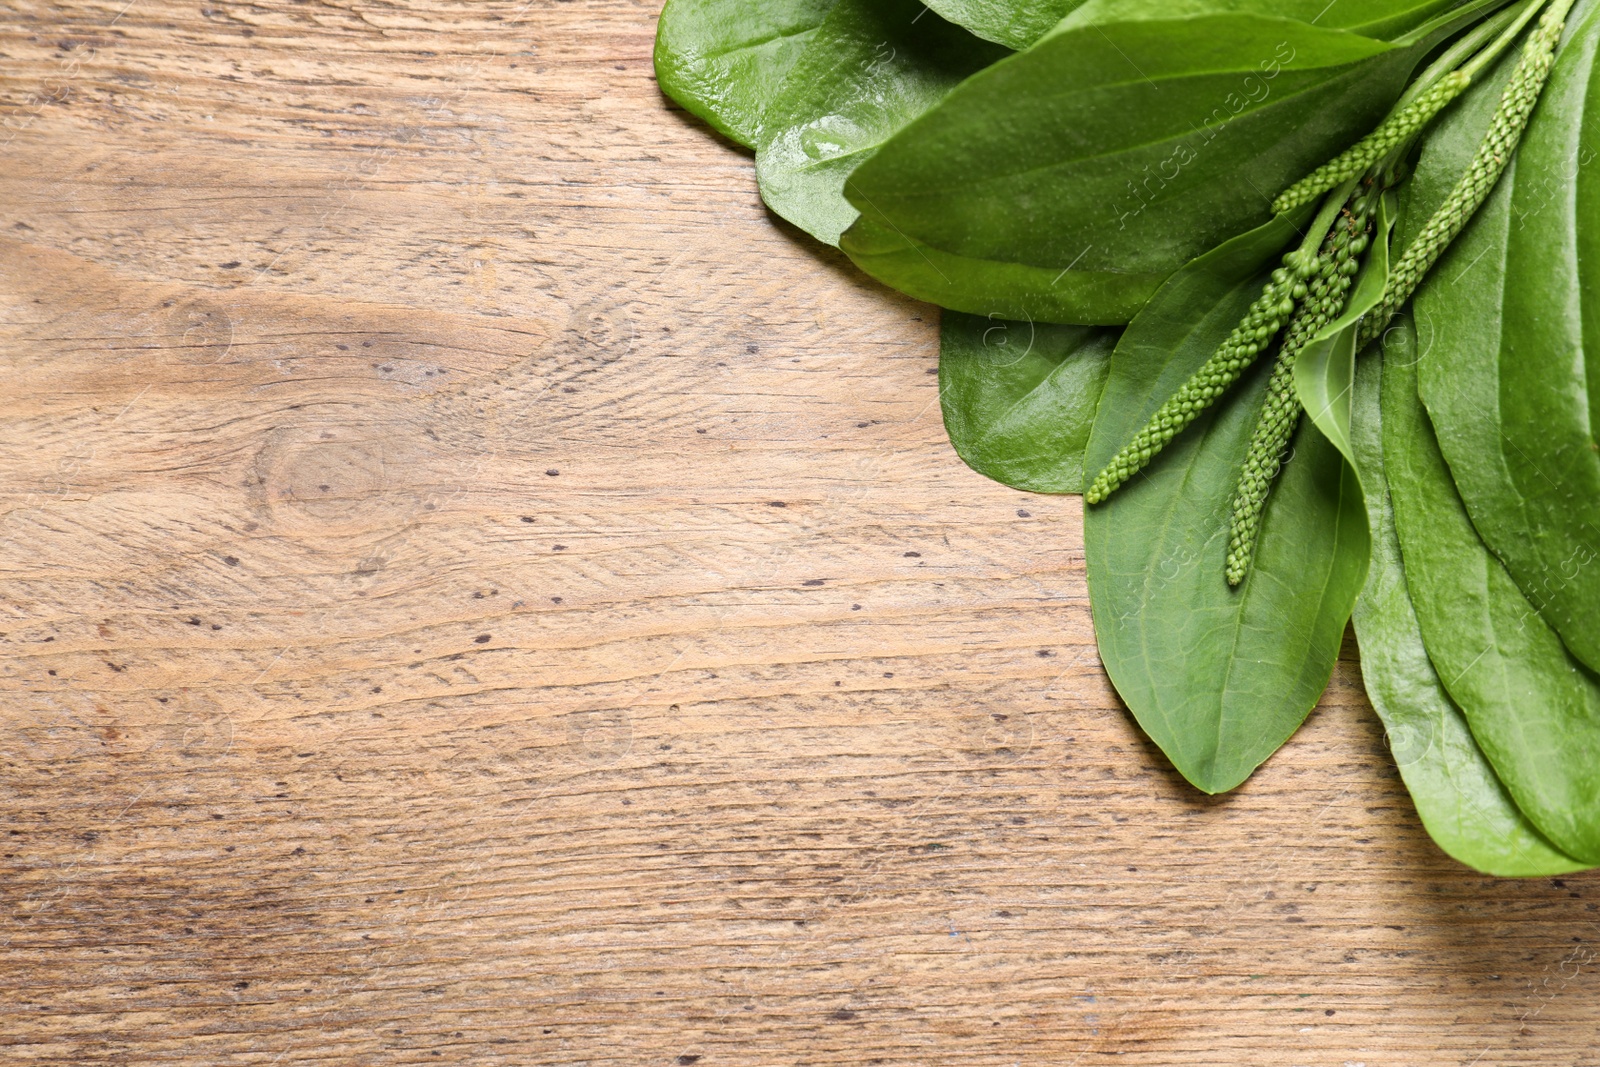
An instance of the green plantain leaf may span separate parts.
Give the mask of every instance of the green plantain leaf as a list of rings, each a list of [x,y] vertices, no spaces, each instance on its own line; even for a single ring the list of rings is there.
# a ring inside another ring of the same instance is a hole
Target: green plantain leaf
[[[1069,23],[1031,48],[977,73],[888,141],[850,177],[845,194],[863,214],[840,244],[865,271],[915,296],[968,312],[1032,321],[1124,322],[1172,272],[1220,242],[1267,220],[1271,197],[1371,128],[1398,95],[1427,45],[1406,47],[1290,19],[1226,13],[1074,26]]]
[[[1011,53],[929,13],[920,0],[838,0],[767,106],[758,139],[757,172],[763,199],[777,213],[823,241],[834,245],[858,213],[842,196],[845,180],[883,141],[934,104],[963,79]]]
[[[1063,18],[1072,17],[1072,24],[1109,22],[1146,17],[1162,18],[1221,12],[1244,12],[1280,16],[1337,29],[1348,29],[1369,36],[1387,39],[1413,29],[1429,17],[1455,6],[1458,0],[1342,0],[1335,5],[1323,0],[1080,0],[931,0],[930,7],[951,21],[964,26],[978,36],[1022,50],[1051,32]]]
[[[929,0],[928,6],[943,17],[966,28],[978,36],[1018,50],[1034,43],[1084,0]]]
[[[1389,748],[1423,823],[1433,840],[1451,857],[1482,872],[1504,877],[1561,874],[1587,866],[1553,847],[1519,811],[1475,741],[1466,720],[1445,691],[1428,656],[1407,583],[1384,470],[1379,396],[1383,365],[1371,349],[1357,364],[1353,386],[1352,448],[1363,486],[1372,534],[1371,566],[1353,615],[1366,691],[1386,730]],[[1397,359],[1410,358],[1409,342],[1396,340]],[[1398,337],[1409,324],[1391,331]]]
[[[952,445],[965,462],[980,474],[1024,491],[1046,493],[1080,493],[1083,487],[1083,456],[1108,368],[1120,331],[1106,328],[1020,323],[946,312],[941,323],[940,395],[945,425]]]
[[[1205,792],[1217,793],[1237,786],[1295,731],[1326,687],[1353,604],[1364,579],[1368,547],[1367,521],[1357,481],[1337,451],[1309,421],[1303,421],[1266,509],[1254,566],[1238,590],[1224,579],[1231,501],[1272,368],[1265,358],[1213,409],[1180,434],[1145,472],[1085,514],[1085,538],[1093,617],[1102,659],[1116,688],[1141,725],[1185,777]],[[1084,462],[1095,472],[1211,354],[1262,290],[1270,260],[1296,235],[1291,219],[1280,218],[1226,244],[1175,274],[1129,327],[1114,355]]]
[[[1447,692],[1464,713],[1476,741],[1522,812],[1563,852],[1591,864],[1600,863],[1600,680],[1571,656],[1478,535],[1455,488],[1417,391],[1415,333],[1392,329],[1385,353],[1382,393],[1383,458],[1408,585],[1428,654]]]
[[[1453,476],[1478,532],[1571,651],[1591,668],[1600,669],[1600,292],[1600,177],[1588,164],[1600,148],[1600,104],[1600,3],[1586,3],[1557,59],[1552,76],[1515,158],[1500,185],[1416,296],[1416,313],[1424,350],[1419,372],[1420,388]]]
[[[1046,322],[1118,325],[1128,322],[1169,275],[1165,272],[1129,273],[1074,271],[1068,268],[1043,267],[953,253],[930,246],[868,216],[862,216],[842,236],[838,245],[868,274],[914,297],[976,314]],[[858,197],[860,192],[851,193],[847,182],[847,196]]]
[[[1393,40],[1425,28],[1434,19],[1442,16],[1448,22],[1450,9],[1466,7],[1457,0],[1338,0],[1337,4],[1324,0],[1081,0],[1062,13],[1066,21],[1058,28],[1139,19],[1160,19],[1222,13],[1242,13],[1287,18],[1328,29],[1346,30],[1377,39]],[[1496,7],[1505,0],[1490,0]],[[1021,6],[1033,6],[1024,0]]]
[[[1465,719],[1445,693],[1428,658],[1407,589],[1383,470],[1379,404],[1380,362],[1374,353],[1357,364],[1355,347],[1359,321],[1380,300],[1389,275],[1389,236],[1395,215],[1393,196],[1385,196],[1380,206],[1372,250],[1344,314],[1309,343],[1296,362],[1295,381],[1299,397],[1318,428],[1339,448],[1360,478],[1372,543],[1371,567],[1352,616],[1362,653],[1363,679],[1370,698],[1386,728],[1391,751],[1429,835],[1453,858],[1498,877],[1566,873],[1586,866],[1552,847],[1519,812],[1474,740]]]
[[[756,147],[763,110],[836,0],[668,0],[659,20],[653,60],[659,85],[672,99],[728,137],[748,147]]]

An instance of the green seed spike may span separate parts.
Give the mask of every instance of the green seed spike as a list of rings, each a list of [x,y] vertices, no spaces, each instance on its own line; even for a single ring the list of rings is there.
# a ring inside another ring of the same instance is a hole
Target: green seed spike
[[[1363,321],[1357,344],[1362,347],[1376,339],[1491,193],[1509,163],[1548,78],[1571,0],[1559,0],[1545,12],[1525,43],[1522,56],[1507,85],[1489,129],[1465,174],[1394,266],[1382,300]]]
[[[1304,280],[1312,275],[1318,264],[1298,249],[1284,257],[1285,266],[1274,271],[1272,277],[1239,324],[1193,376],[1161,406],[1155,415],[1096,477],[1084,495],[1088,504],[1100,503],[1135,474],[1142,470],[1173,438],[1206,410],[1243,372],[1270,343],[1295,310],[1296,293],[1305,293]]]
[[[1205,411],[1269,345],[1309,292],[1308,281],[1322,269],[1316,249],[1324,242],[1320,236],[1329,233],[1357,182],[1352,180],[1326,199],[1300,247],[1287,254],[1245,316],[1207,361],[1160,407],[1152,418],[1095,478],[1083,495],[1087,504],[1098,504],[1144,468],[1173,438]]]
[[[1267,498],[1302,412],[1294,386],[1293,373],[1299,352],[1329,323],[1342,314],[1353,284],[1354,268],[1366,246],[1372,198],[1362,196],[1348,222],[1338,224],[1325,243],[1320,260],[1325,267],[1311,283],[1309,298],[1302,303],[1288,328],[1269,383],[1267,397],[1256,426],[1232,504],[1229,549],[1226,562],[1226,577],[1230,586],[1241,584],[1252,562]]]
[[[1311,201],[1348,180],[1362,174],[1373,164],[1410,138],[1467,88],[1471,80],[1467,74],[1457,71],[1449,74],[1417,99],[1388,118],[1374,131],[1333,160],[1323,165],[1281,194],[1271,206],[1275,214],[1284,213]]]

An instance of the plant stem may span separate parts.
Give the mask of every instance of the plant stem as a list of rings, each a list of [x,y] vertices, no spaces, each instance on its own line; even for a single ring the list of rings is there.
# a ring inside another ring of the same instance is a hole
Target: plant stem
[[[1477,54],[1461,70],[1470,77],[1474,77],[1499,58],[1521,33],[1541,7],[1545,5],[1545,0],[1529,0],[1512,24],[1503,31],[1495,42]],[[1558,22],[1564,19],[1566,11],[1570,9],[1572,0],[1559,0],[1551,10],[1559,9]]]
[[[1485,12],[1493,11],[1506,5],[1510,0],[1472,0],[1459,7],[1439,15],[1394,40],[1394,44],[1401,47],[1408,47],[1428,39],[1440,40],[1457,32],[1463,27],[1481,20]]]
[[[1408,105],[1478,53],[1485,43],[1499,35],[1514,21],[1523,20],[1526,14],[1543,6],[1548,0],[1525,0],[1524,5],[1507,7],[1477,25],[1451,46],[1409,85],[1395,106],[1395,112]]]

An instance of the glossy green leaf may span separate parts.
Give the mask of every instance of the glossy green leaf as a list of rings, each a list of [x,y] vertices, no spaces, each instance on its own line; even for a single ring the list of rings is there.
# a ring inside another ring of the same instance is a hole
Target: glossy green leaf
[[[931,0],[929,7],[979,36],[1019,49],[1028,47],[1056,28],[1063,18],[1072,18],[1071,24],[1095,24],[1141,18],[1166,18],[1221,12],[1243,12],[1279,16],[1384,39],[1402,34],[1456,5],[1459,0],[1343,0],[1332,6],[1325,0],[1079,0]]]
[[[1293,369],[1296,392],[1307,414],[1353,466],[1355,461],[1350,440],[1351,410],[1358,328],[1361,318],[1380,302],[1390,274],[1389,243],[1395,216],[1395,197],[1386,193],[1380,201],[1371,249],[1343,313],[1308,343],[1299,356]]]
[[[1586,866],[1552,846],[1519,811],[1475,741],[1466,720],[1445,691],[1428,656],[1408,588],[1383,465],[1381,417],[1379,399],[1382,363],[1371,349],[1357,363],[1353,385],[1350,439],[1367,506],[1372,538],[1371,566],[1353,615],[1365,689],[1384,726],[1388,746],[1423,824],[1434,841],[1451,857],[1482,872],[1504,877],[1561,874]],[[1408,359],[1409,350],[1401,349],[1398,359]]]
[[[943,17],[966,28],[977,36],[1000,43],[1014,49],[1022,49],[1034,43],[1084,0],[929,0],[928,6]]]
[[[1599,3],[1587,3],[1563,50],[1517,154],[1497,189],[1418,293],[1415,306],[1424,352],[1419,370],[1420,391],[1437,429],[1439,442],[1476,528],[1541,614],[1579,659],[1600,670],[1600,362],[1600,178],[1590,163],[1600,146]]]
[[[1185,777],[1205,792],[1222,792],[1239,784],[1295,731],[1326,687],[1353,604],[1364,579],[1368,545],[1367,521],[1357,481],[1338,452],[1309,421],[1303,421],[1265,511],[1255,564],[1242,585],[1232,590],[1225,580],[1230,504],[1273,364],[1263,359],[1218,405],[1179,435],[1144,473],[1085,514],[1085,538],[1092,608],[1101,656],[1112,682],[1141,725]],[[1086,469],[1097,470],[1208,357],[1260,292],[1272,261],[1297,235],[1289,219],[1279,219],[1226,244],[1176,274],[1131,324],[1114,354],[1086,457]]]
[[[982,315],[1045,322],[1117,325],[1126,323],[1140,310],[1169,275],[1164,272],[1137,273],[1093,272],[1031,265],[951,253],[926,244],[864,215],[843,234],[838,245],[868,274],[908,294],[947,307]]]
[[[1083,456],[1119,329],[1003,321],[946,311],[942,318],[939,375],[944,422],[952,445],[964,461],[980,474],[1024,491],[1046,493],[1080,493],[1083,487]]]
[[[845,193],[863,215],[840,243],[863,269],[907,293],[960,310],[1019,319],[1111,323],[1123,321],[1175,270],[1222,241],[1267,220],[1272,196],[1372,128],[1395,99],[1422,51],[1297,21],[1249,14],[1214,14],[1069,27],[971,77],[889,141],[851,176]]]
[[[1475,742],[1465,719],[1444,691],[1427,655],[1406,584],[1383,468],[1379,394],[1381,364],[1374,350],[1357,363],[1355,346],[1360,318],[1380,302],[1389,272],[1389,237],[1395,214],[1391,195],[1381,202],[1372,250],[1343,315],[1319,334],[1300,355],[1295,368],[1296,391],[1312,420],[1354,468],[1362,486],[1372,544],[1371,565],[1352,617],[1361,647],[1363,677],[1368,694],[1385,727],[1390,749],[1423,822],[1437,844],[1460,862],[1498,876],[1550,875],[1581,869],[1585,866],[1552,846],[1519,812]]]
[[[774,211],[826,243],[835,244],[858,213],[843,197],[844,181],[889,137],[940,100],[961,80],[1011,53],[929,13],[920,0],[838,0],[767,106],[758,140],[757,173],[763,199]]]
[[[1244,13],[1292,19],[1327,29],[1345,30],[1378,39],[1393,40],[1425,27],[1433,20],[1463,6],[1459,0],[1338,0],[1337,4],[1324,0],[1089,0],[1067,6],[1071,10],[1062,12],[1065,20],[1058,28],[1141,19],[1163,19],[1222,13]],[[1026,0],[1020,0],[1019,6],[1033,6]]]
[[[765,107],[836,0],[668,0],[659,20],[654,55],[658,83],[672,99],[731,139],[752,148],[756,146]]]
[[[1521,811],[1563,852],[1591,864],[1600,863],[1600,679],[1573,658],[1480,538],[1458,494],[1417,391],[1415,332],[1392,329],[1386,346],[1382,387],[1383,458],[1408,585],[1428,654],[1447,692],[1464,714],[1478,744]]]

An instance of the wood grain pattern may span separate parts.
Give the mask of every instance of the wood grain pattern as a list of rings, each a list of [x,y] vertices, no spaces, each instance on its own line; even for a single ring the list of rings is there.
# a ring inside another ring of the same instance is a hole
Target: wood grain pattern
[[[971,474],[947,447],[938,418],[935,312],[882,290],[760,209],[750,160],[665,103],[649,69],[656,1],[19,1],[0,11],[0,323],[7,387],[0,397],[0,898],[0,1060],[8,1064],[1117,1064],[1593,1066],[1600,1061],[1600,881],[1492,881],[1457,867],[1429,845],[1387,760],[1350,651],[1307,729],[1236,796],[1210,801],[1181,786],[1120,710],[1092,652],[1077,498],[1027,497]]]

